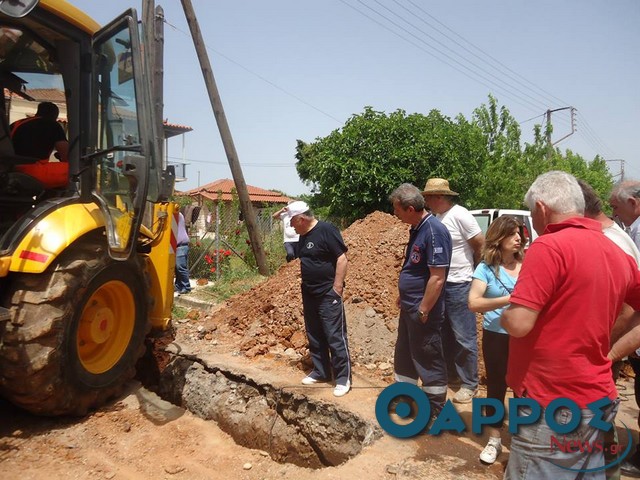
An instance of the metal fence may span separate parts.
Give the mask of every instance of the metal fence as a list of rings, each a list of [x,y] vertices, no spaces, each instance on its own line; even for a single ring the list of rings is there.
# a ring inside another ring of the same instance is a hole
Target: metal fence
[[[216,204],[200,208],[188,219],[187,224],[190,237],[190,246],[188,256],[190,278],[196,280],[205,279],[211,281],[216,281],[245,265],[249,268],[257,270],[256,263],[246,226],[237,204]],[[272,219],[271,215],[278,207],[257,209],[256,223],[263,245],[270,271],[275,271],[285,260],[281,222]]]

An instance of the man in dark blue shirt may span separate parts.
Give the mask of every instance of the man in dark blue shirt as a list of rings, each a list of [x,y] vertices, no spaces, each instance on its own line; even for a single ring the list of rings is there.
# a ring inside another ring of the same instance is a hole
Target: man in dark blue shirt
[[[434,216],[425,209],[425,203],[421,192],[417,187],[405,183],[398,187],[389,197],[394,209],[394,214],[403,222],[411,225],[410,233],[399,281],[399,296],[397,301],[400,312],[397,340],[394,357],[395,381],[416,384],[421,380],[423,389],[430,401],[432,415],[437,415],[442,409],[446,401],[447,385],[447,375],[441,340],[441,328],[444,317],[444,288],[451,258],[452,248],[451,235],[443,224]]]
[[[314,367],[312,372],[301,381],[307,385],[335,380],[334,396],[340,397],[348,393],[351,386],[351,364],[348,346],[346,322],[342,297],[347,267],[346,246],[338,229],[330,223],[317,220],[305,202],[297,201],[286,206],[288,214],[291,218],[290,223],[300,236],[298,244],[298,254],[301,263],[302,293],[305,327],[308,340],[310,354]]]

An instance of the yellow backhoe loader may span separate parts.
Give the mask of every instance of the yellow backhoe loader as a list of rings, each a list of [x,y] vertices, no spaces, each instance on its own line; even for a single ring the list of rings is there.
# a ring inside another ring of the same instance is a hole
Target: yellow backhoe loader
[[[33,413],[44,415],[82,415],[118,394],[135,373],[135,364],[144,351],[144,339],[152,328],[168,328],[173,300],[173,270],[175,262],[175,206],[170,200],[174,184],[174,171],[163,162],[161,124],[150,81],[153,77],[149,60],[153,45],[146,45],[135,10],[129,10],[103,28],[78,9],[63,0],[0,0],[0,85],[5,96],[0,109],[0,396]],[[31,166],[61,167],[55,159],[38,159],[15,152],[10,125],[17,120],[31,116],[44,98],[60,106],[68,140],[68,180],[53,188],[29,174]]]

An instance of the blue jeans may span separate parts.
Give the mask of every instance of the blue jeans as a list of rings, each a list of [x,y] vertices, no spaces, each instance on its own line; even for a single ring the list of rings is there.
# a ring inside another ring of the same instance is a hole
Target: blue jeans
[[[297,258],[297,253],[298,243],[297,241],[295,242],[284,242],[284,246],[286,253],[286,262],[290,262]]]
[[[604,467],[604,457],[602,448],[604,440],[604,431],[587,425],[594,415],[590,409],[581,410],[581,423],[573,432],[566,434],[555,433],[546,423],[543,410],[539,421],[533,425],[519,426],[518,433],[512,436],[509,459],[504,477],[505,480],[521,480],[528,479],[535,480],[546,479],[569,480],[579,479],[584,480],[605,480],[605,469],[592,472],[583,472],[567,470],[569,468],[576,470],[584,470]],[[572,417],[571,410],[564,408],[558,408],[554,416],[556,422],[563,425],[569,423]],[[602,417],[604,421],[613,423],[618,409],[619,400],[615,400],[604,412]],[[564,452],[556,444],[552,444],[552,437],[566,445],[571,442],[584,446],[582,453],[577,446]],[[528,407],[520,407],[520,416],[529,415],[532,410]]]
[[[187,292],[191,290],[189,279],[188,258],[189,245],[178,246],[176,250],[175,280],[175,289],[181,293]]]
[[[470,287],[470,282],[458,283],[447,282],[445,289],[445,325],[444,332],[453,338],[445,338],[444,344],[444,353],[448,366],[453,365],[461,382],[461,386],[473,390],[478,387],[478,356],[476,315],[468,309],[468,299]],[[450,376],[454,372],[448,372]]]

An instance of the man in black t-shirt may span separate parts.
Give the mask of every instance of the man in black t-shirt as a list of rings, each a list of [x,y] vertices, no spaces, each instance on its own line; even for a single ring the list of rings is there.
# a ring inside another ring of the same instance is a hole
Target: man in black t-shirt
[[[10,135],[15,153],[20,156],[29,157],[31,161],[25,160],[24,164],[14,166],[15,170],[26,174],[39,180],[45,188],[55,188],[64,187],[68,182],[68,157],[69,145],[64,130],[57,121],[59,110],[56,104],[49,102],[43,102],[39,104],[35,116],[21,119],[11,124],[10,129]],[[49,162],[50,155],[56,149],[60,162]]]
[[[22,119],[12,123],[10,129],[13,146],[16,154],[41,160],[48,160],[54,148],[60,155],[60,160],[64,162],[68,161],[68,144],[64,130],[57,121],[59,110],[56,104],[49,102],[43,102],[39,105],[35,116]]]
[[[348,261],[346,255],[347,248],[338,229],[330,223],[317,220],[305,202],[297,201],[286,206],[288,214],[291,218],[290,223],[299,235],[298,250],[301,266],[303,310],[309,349],[314,369],[301,382],[306,385],[335,380],[334,396],[340,397],[348,393],[351,387],[351,364],[348,346],[346,321],[342,297]]]

